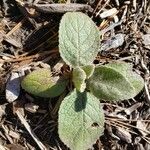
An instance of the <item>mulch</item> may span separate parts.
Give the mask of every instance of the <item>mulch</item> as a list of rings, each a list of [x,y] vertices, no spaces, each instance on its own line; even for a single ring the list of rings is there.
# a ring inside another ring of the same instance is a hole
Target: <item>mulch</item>
[[[46,150],[50,149],[55,150],[65,150],[69,149],[60,141],[57,131],[57,116],[58,108],[56,105],[57,98],[50,100],[43,98],[36,97],[26,92],[20,88],[20,82],[25,75],[37,68],[51,68],[54,74],[62,71],[62,63],[60,59],[58,48],[58,31],[60,19],[65,12],[70,11],[82,11],[91,17],[100,30],[101,36],[101,43],[100,52],[93,62],[96,64],[102,64],[116,60],[129,62],[133,64],[134,70],[138,72],[144,79],[145,84],[143,90],[135,98],[118,103],[102,103],[105,115],[105,128],[104,135],[99,138],[93,146],[93,150],[150,150],[150,64],[150,1],[148,0],[88,0],[72,0],[70,4],[65,5],[71,1],[67,0],[2,0],[0,3],[0,85],[0,150]],[[12,94],[9,90],[15,90],[16,94]]]

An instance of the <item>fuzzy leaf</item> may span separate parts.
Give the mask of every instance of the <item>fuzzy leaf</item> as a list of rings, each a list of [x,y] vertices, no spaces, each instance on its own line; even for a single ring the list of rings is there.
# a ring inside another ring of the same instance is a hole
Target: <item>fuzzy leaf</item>
[[[37,70],[32,72],[23,79],[22,84],[21,84],[23,89],[24,89],[28,92],[37,96],[44,97],[55,97],[60,95],[65,89],[67,84],[67,80],[60,79],[51,77],[51,71],[47,69],[39,69]]]
[[[97,54],[99,49],[100,37],[99,32],[96,26],[92,20],[86,15],[80,12],[68,12],[63,16],[60,24],[59,33],[59,48],[60,54],[64,61],[69,65],[73,67],[80,66],[88,65],[92,63]]]
[[[69,94],[63,101],[60,107],[59,112],[58,125],[58,129],[59,135],[62,141],[72,150],[86,150],[92,146],[103,132],[104,120],[104,116],[102,108],[100,107],[100,103],[98,99],[94,96],[89,93],[85,92],[81,93],[75,90]]]
[[[135,97],[142,89],[144,85],[144,82],[141,76],[136,73],[132,71],[132,66],[126,63],[122,63],[124,62],[120,63],[115,63],[107,64],[103,66],[100,66],[96,67],[94,73],[88,82],[88,89],[97,97],[104,100],[113,101],[129,99]]]
[[[78,91],[83,92],[84,92],[84,91],[86,87],[85,78],[86,80],[86,74],[83,69],[79,68],[81,67],[77,67],[73,69],[73,80],[72,78],[75,87]]]
[[[93,65],[85,65],[87,66],[83,66],[82,68],[85,72],[86,73],[86,77],[87,79],[91,77],[94,72],[95,66]]]

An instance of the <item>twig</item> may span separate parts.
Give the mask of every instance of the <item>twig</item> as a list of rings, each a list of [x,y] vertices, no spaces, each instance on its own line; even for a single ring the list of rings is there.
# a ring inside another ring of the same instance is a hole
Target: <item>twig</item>
[[[150,72],[146,65],[145,66],[144,61],[142,57],[141,60],[141,64],[142,68],[145,70],[147,77],[150,73]]]
[[[120,21],[116,23],[111,24],[109,27],[100,31],[100,35],[102,35],[109,31],[113,29],[117,26],[121,25],[125,18],[126,12],[127,14],[127,9],[128,7],[126,5],[122,16]]]
[[[119,0],[115,0],[117,6],[120,6]]]
[[[105,7],[109,2],[111,0],[107,0],[103,6],[98,12],[96,15],[96,17],[100,14],[101,10],[105,8]]]
[[[133,131],[127,127],[121,124],[114,122],[116,121],[112,121],[108,120],[110,121],[105,121],[106,124],[107,122],[107,124],[115,127],[119,127],[124,128],[131,133],[138,135],[139,134]],[[150,144],[150,139],[147,137],[145,137],[141,136],[142,139],[146,141],[146,142]]]
[[[129,121],[128,122],[132,121],[130,122],[135,122],[139,121],[144,122],[150,122],[150,120],[144,120],[136,119],[138,120],[132,119],[126,119],[126,120],[115,118],[111,118],[111,120],[117,121],[116,120],[125,122]],[[110,117],[105,116],[105,118],[109,120]]]
[[[22,57],[15,59],[11,59],[13,58],[3,61],[5,62],[9,62],[13,63],[14,62],[18,62],[32,59],[36,59],[40,57],[49,55],[51,56],[49,57],[54,57],[52,56],[56,55],[57,52],[55,48],[54,50],[42,52],[43,53],[38,53],[34,55],[23,57]],[[50,54],[51,54],[52,55],[50,55]]]
[[[133,5],[135,12],[136,10],[136,4],[137,4],[136,0],[133,0]]]
[[[99,0],[99,1],[97,5],[92,14],[92,19],[95,12],[96,12],[98,8],[102,1],[103,0]]]
[[[149,105],[150,105],[150,95],[148,87],[146,81],[144,84],[145,93],[146,99]]]
[[[150,95],[149,90],[147,84],[148,81],[149,83],[149,78],[150,72],[146,65],[144,63],[143,57],[141,60],[141,65],[142,67],[145,71],[145,79],[144,86],[146,99],[149,105],[150,105]]]
[[[100,35],[102,35],[109,31],[113,29],[117,26],[122,25],[120,24],[124,21],[122,20],[117,23],[114,23],[112,24],[107,28],[100,31]]]
[[[150,132],[146,130],[144,130],[133,125],[125,123],[126,122],[122,122],[118,120],[115,120],[115,122],[119,123],[126,126],[140,130],[148,134],[150,134]],[[112,120],[113,121],[110,117],[108,120]]]
[[[27,122],[19,111],[17,109],[16,113],[21,122],[29,133],[34,140],[37,144],[41,150],[47,150],[47,149],[42,143],[32,130],[28,123]]]
[[[92,12],[93,10],[91,6],[86,4],[81,4],[72,3],[68,4],[45,4],[47,5],[43,4],[39,4],[33,5],[25,4],[25,6],[27,5],[28,7],[35,8],[37,11],[45,13],[63,13],[67,12],[82,11],[88,11]]]
[[[23,19],[10,31],[5,35],[8,36],[9,36],[13,33],[18,29],[21,27],[25,20],[25,18]]]

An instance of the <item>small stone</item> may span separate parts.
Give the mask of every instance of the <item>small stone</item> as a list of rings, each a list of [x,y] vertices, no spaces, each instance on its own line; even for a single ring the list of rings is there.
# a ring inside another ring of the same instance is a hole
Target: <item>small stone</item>
[[[7,101],[11,103],[11,102],[15,101],[18,97],[20,93],[20,78],[18,73],[16,72],[12,72],[12,73],[10,77],[7,82],[6,87],[6,97]]]
[[[146,46],[150,45],[150,34],[146,34],[142,36],[144,46],[145,45]]]

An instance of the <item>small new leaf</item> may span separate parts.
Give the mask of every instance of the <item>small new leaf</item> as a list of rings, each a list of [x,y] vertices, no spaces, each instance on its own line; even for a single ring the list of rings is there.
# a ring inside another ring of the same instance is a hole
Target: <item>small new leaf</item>
[[[42,97],[54,97],[58,96],[65,90],[67,83],[68,83],[66,79],[62,80],[64,79],[53,78],[51,75],[51,71],[47,69],[40,69],[36,70],[31,73],[24,78],[21,84],[23,89],[24,89],[28,92],[37,96]]]
[[[92,20],[86,15],[80,12],[68,12],[62,17],[59,30],[59,48],[60,54],[64,61],[69,65],[73,67],[80,66],[88,65],[92,63],[97,54],[99,50],[100,38],[99,32],[96,26]]]
[[[91,77],[94,72],[95,67],[92,63],[92,65],[87,65],[82,67],[82,68],[85,72],[86,73],[86,77],[87,79]]]
[[[58,127],[58,129],[59,135],[62,141],[72,150],[87,150],[87,149],[92,147],[93,143],[98,139],[103,132],[104,127],[104,116],[102,108],[100,107],[100,103],[98,99],[96,97],[89,93],[85,92],[81,93],[76,90],[74,90],[71,94],[66,97],[65,98],[62,103],[59,110]]]
[[[79,92],[84,92],[84,91],[86,87],[86,83],[85,82],[86,78],[86,74],[83,69],[79,68],[81,67],[77,67],[73,69],[73,75],[72,79],[75,87]]]
[[[129,99],[135,97],[142,89],[144,85],[144,82],[141,76],[136,73],[132,71],[132,66],[126,63],[122,63],[124,62],[120,63],[114,63],[108,64],[101,66],[96,67],[94,73],[90,79],[89,78],[88,87],[89,89],[94,95],[102,100],[114,101],[121,100]]]

